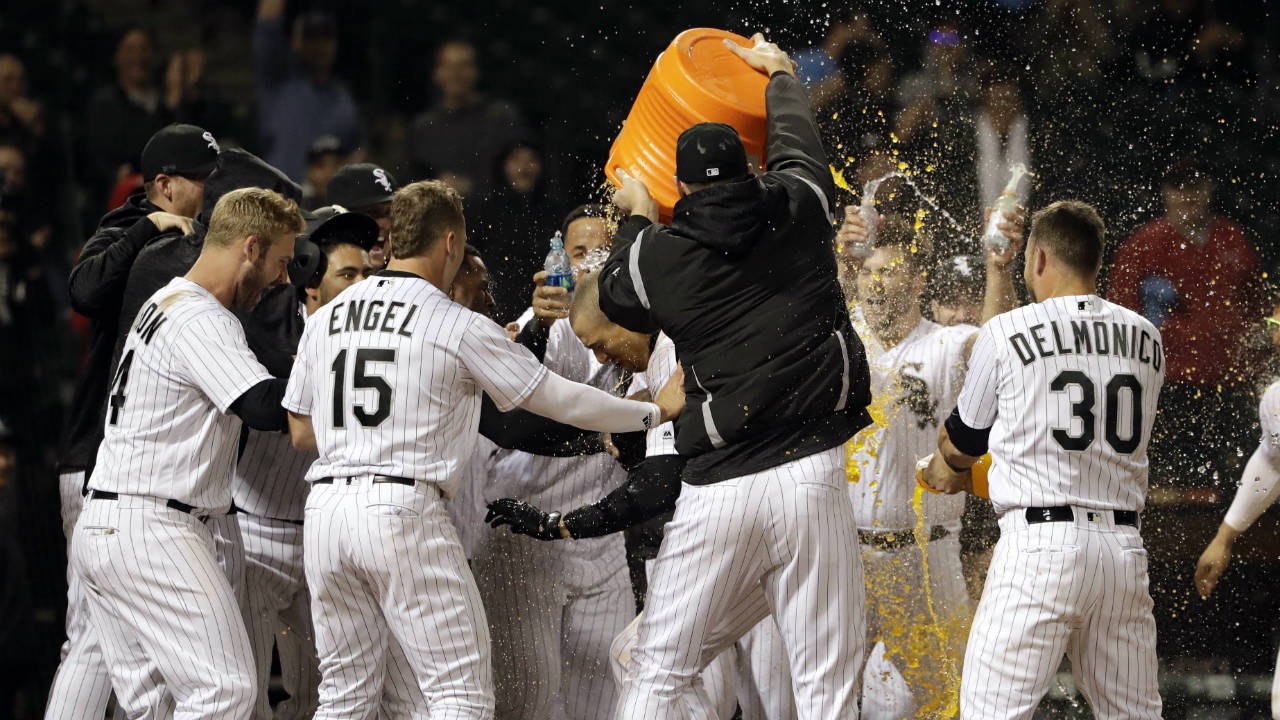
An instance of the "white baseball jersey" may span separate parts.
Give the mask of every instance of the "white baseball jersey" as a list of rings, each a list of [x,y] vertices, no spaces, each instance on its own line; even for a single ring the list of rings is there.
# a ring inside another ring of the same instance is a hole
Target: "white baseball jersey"
[[[249,350],[240,321],[203,287],[179,276],[149,298],[131,326],[112,384],[107,409],[104,438],[89,485],[93,489],[176,500],[217,514],[225,512],[231,503],[231,481],[241,425],[240,418],[227,413],[232,403],[253,386],[272,377]]]
[[[1091,294],[1050,299],[999,315],[982,327],[970,359],[969,372],[957,403],[960,419],[972,429],[990,429],[989,444],[993,462],[989,475],[990,497],[998,513],[1013,508],[1071,505],[1102,510],[1141,510],[1146,500],[1148,464],[1146,454],[1164,375],[1164,359],[1160,333],[1149,321],[1134,312]]]
[[[674,344],[664,333],[659,333],[652,351],[645,371],[634,376],[627,394],[631,396],[647,389],[654,398],[669,381],[679,367]],[[648,431],[646,435],[646,457],[678,454],[675,447],[674,422],[667,422]]]
[[[386,271],[370,280],[349,287],[307,320],[283,405],[292,412],[311,417],[320,454],[306,475],[308,481],[330,476],[374,474],[412,478],[436,483],[448,498],[453,493],[462,469],[473,453],[480,413],[480,393],[485,391],[502,411],[509,411],[528,399],[548,371],[530,352],[509,340],[504,330],[489,319],[451,301],[446,294],[427,281],[409,273]]]
[[[1261,437],[1260,446],[1267,456],[1273,459],[1280,459],[1280,381],[1270,385],[1265,392],[1259,404],[1259,421],[1261,429]]]
[[[852,441],[851,472],[856,467],[857,477],[848,485],[858,528],[873,530],[907,530],[915,528],[918,521],[912,503],[916,487],[915,473],[916,461],[936,449],[938,429],[955,406],[966,368],[964,347],[978,329],[969,325],[946,327],[923,318],[910,333],[891,348],[885,348],[870,330],[860,309],[855,308],[850,317],[864,345],[870,371],[875,424],[863,430],[861,436]],[[946,495],[927,493],[922,500],[926,526],[943,525],[957,531],[964,508],[964,494]]]

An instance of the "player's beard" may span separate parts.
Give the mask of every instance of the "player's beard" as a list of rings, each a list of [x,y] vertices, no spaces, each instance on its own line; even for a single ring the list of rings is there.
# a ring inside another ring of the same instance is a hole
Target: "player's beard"
[[[239,310],[248,311],[254,309],[267,285],[266,274],[265,254],[251,265],[250,269],[242,278],[236,288],[234,307]]]

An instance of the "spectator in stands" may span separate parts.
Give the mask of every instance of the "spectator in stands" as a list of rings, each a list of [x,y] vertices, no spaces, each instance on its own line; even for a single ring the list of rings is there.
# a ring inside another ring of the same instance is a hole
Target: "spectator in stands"
[[[476,211],[474,224],[468,228],[473,242],[486,259],[496,288],[497,306],[493,315],[501,322],[513,321],[528,305],[532,274],[540,269],[563,209],[562,204],[551,192],[546,181],[541,148],[532,140],[518,140],[503,148],[494,163],[492,190]]]
[[[411,180],[453,175],[451,185],[466,197],[481,197],[489,188],[490,172],[497,154],[523,133],[521,116],[515,107],[503,101],[487,97],[478,91],[479,70],[474,45],[460,40],[452,40],[440,46],[432,78],[440,93],[437,104],[413,120],[409,142]]]
[[[326,135],[337,137],[344,148],[355,149],[360,145],[360,126],[357,106],[346,86],[335,78],[333,73],[337,50],[336,26],[333,17],[321,11],[312,11],[299,16],[293,24],[291,46],[286,46],[283,27],[284,0],[260,0],[253,38],[254,65],[259,95],[259,130],[265,160],[297,181],[304,178],[307,151],[316,139]]]
[[[814,103],[824,121],[822,128],[828,146],[840,148],[840,154],[858,156],[870,150],[887,149],[891,144],[891,122],[897,111],[894,89],[894,64],[888,52],[869,42],[853,42],[846,47],[838,62],[839,72],[823,82],[814,94]]]
[[[26,96],[25,66],[16,55],[0,53],[0,141],[9,142],[28,149],[46,133],[42,106]]]
[[[816,94],[830,94],[833,90],[823,84],[830,80],[838,80],[838,60],[851,43],[860,42],[879,47],[883,44],[875,34],[865,13],[855,12],[832,21],[821,44],[795,53],[793,60],[797,66],[797,76]]]
[[[303,185],[303,198],[302,207],[306,210],[314,210],[331,203],[326,200],[326,189],[331,179],[340,167],[346,163],[348,156],[347,150],[336,136],[326,135],[316,139],[307,150],[306,176]]]
[[[91,205],[105,205],[111,188],[127,176],[137,173],[138,153],[153,133],[176,119],[178,107],[169,105],[157,82],[155,56],[151,40],[145,31],[134,27],[122,35],[115,53],[116,80],[113,84],[99,88],[89,101],[87,117],[91,120],[83,124],[87,134],[87,156],[91,163]]]
[[[898,103],[904,108],[895,121],[895,132],[900,142],[909,145],[920,135],[931,135],[929,130],[966,114],[967,106],[977,94],[977,85],[972,73],[968,46],[964,41],[959,27],[947,20],[934,24],[924,40],[922,67],[904,76],[897,89]]]
[[[1204,484],[1209,480],[1193,473],[1209,459],[1221,456],[1226,464],[1214,464],[1214,469],[1224,471],[1239,463],[1234,453],[1250,423],[1241,342],[1267,310],[1258,257],[1239,225],[1209,209],[1215,183],[1203,165],[1186,159],[1173,164],[1161,182],[1165,213],[1138,229],[1117,249],[1108,280],[1108,299],[1140,312],[1161,330],[1165,351],[1165,381],[1151,455],[1154,469],[1167,473],[1161,478]]]

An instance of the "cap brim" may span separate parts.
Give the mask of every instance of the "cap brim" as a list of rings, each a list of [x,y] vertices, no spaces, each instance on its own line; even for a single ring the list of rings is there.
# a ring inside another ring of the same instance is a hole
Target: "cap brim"
[[[364,208],[392,201],[392,193],[381,193],[373,195],[357,196],[353,198],[336,199],[330,196],[328,199],[332,204],[339,205],[349,210],[354,210],[360,208]]]
[[[308,236],[313,243],[321,245],[331,242],[350,242],[366,250],[372,249],[378,243],[379,228],[375,220],[365,215],[353,212],[347,212],[335,216],[317,226]]]

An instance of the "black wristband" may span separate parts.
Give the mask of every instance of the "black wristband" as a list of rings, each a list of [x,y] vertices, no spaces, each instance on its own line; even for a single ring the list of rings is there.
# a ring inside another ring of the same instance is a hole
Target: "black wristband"
[[[943,461],[943,462],[953,473],[958,474],[963,473],[970,468],[959,468],[951,464],[947,459],[945,455],[939,453],[938,457]]]

